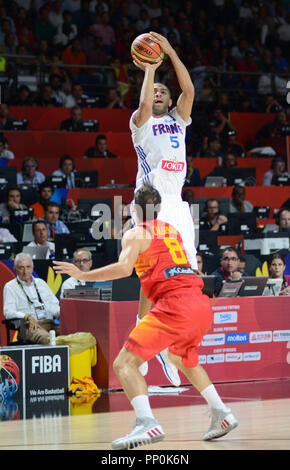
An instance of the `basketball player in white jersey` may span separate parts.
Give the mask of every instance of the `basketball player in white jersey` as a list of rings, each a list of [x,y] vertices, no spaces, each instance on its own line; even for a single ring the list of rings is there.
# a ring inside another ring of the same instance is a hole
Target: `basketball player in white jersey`
[[[133,142],[138,158],[138,167],[135,192],[144,182],[148,182],[158,190],[162,199],[159,219],[174,226],[181,234],[186,252],[193,269],[198,270],[197,265],[194,235],[194,226],[188,203],[183,201],[181,196],[186,174],[186,148],[185,143],[186,127],[191,124],[191,114],[195,90],[188,71],[166,38],[154,32],[150,32],[155,41],[159,43],[164,52],[170,59],[175,71],[181,90],[176,106],[169,112],[172,102],[170,92],[167,86],[161,83],[154,83],[156,69],[161,65],[162,61],[152,64],[142,62],[135,56],[133,60],[135,65],[145,72],[139,100],[139,107],[132,115],[130,121],[130,127]],[[176,386],[180,385],[180,380],[177,368],[169,361],[166,350],[157,356],[169,381]],[[151,309],[151,303],[145,296],[141,288],[137,322]],[[148,364],[144,363],[139,370],[143,375],[147,374]]]

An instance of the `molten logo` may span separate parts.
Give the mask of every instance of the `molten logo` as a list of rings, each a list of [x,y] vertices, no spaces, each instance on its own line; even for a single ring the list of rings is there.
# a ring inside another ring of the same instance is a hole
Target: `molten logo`
[[[0,397],[4,400],[12,396],[17,392],[20,380],[20,372],[18,366],[14,360],[10,356],[4,355],[0,355]]]
[[[184,167],[184,162],[176,162],[168,160],[162,160],[162,169],[169,171],[176,171],[178,172],[183,171]]]

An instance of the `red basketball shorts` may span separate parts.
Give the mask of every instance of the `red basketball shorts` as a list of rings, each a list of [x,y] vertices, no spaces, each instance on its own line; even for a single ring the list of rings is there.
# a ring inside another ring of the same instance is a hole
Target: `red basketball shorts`
[[[209,298],[202,293],[200,288],[192,288],[189,293],[180,294],[167,296],[161,299],[154,305],[152,309],[139,323],[132,331],[123,346],[134,353],[145,361],[147,361],[154,357],[160,352],[167,348],[172,353],[181,357],[185,367],[195,367],[198,363],[198,358],[197,349],[203,337],[211,326],[213,316]]]

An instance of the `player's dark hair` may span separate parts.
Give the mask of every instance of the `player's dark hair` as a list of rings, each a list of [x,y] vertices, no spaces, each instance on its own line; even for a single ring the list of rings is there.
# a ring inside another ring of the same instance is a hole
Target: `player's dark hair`
[[[142,187],[136,192],[135,197],[135,202],[137,213],[138,218],[142,221],[144,221],[156,219],[160,209],[161,197],[158,191],[151,185],[145,182]]]

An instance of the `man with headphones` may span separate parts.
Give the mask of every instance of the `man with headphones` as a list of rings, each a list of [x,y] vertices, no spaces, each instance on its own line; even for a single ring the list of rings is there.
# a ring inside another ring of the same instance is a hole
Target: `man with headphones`
[[[205,212],[204,216],[200,220],[200,229],[203,230],[221,231],[225,230],[225,227],[229,219],[224,215],[220,213],[219,203],[217,199],[211,198],[206,201],[205,206]]]
[[[271,165],[271,169],[264,174],[263,179],[262,185],[265,186],[269,186],[273,184],[272,180],[274,176],[286,176],[290,177],[290,175],[286,170],[286,162],[284,158],[280,157],[275,157],[272,161]]]
[[[38,171],[38,164],[37,160],[33,157],[28,157],[24,158],[22,165],[22,171],[17,173],[17,185],[25,184],[33,186],[38,188],[41,183],[45,181],[46,177],[45,176],[42,172]]]

